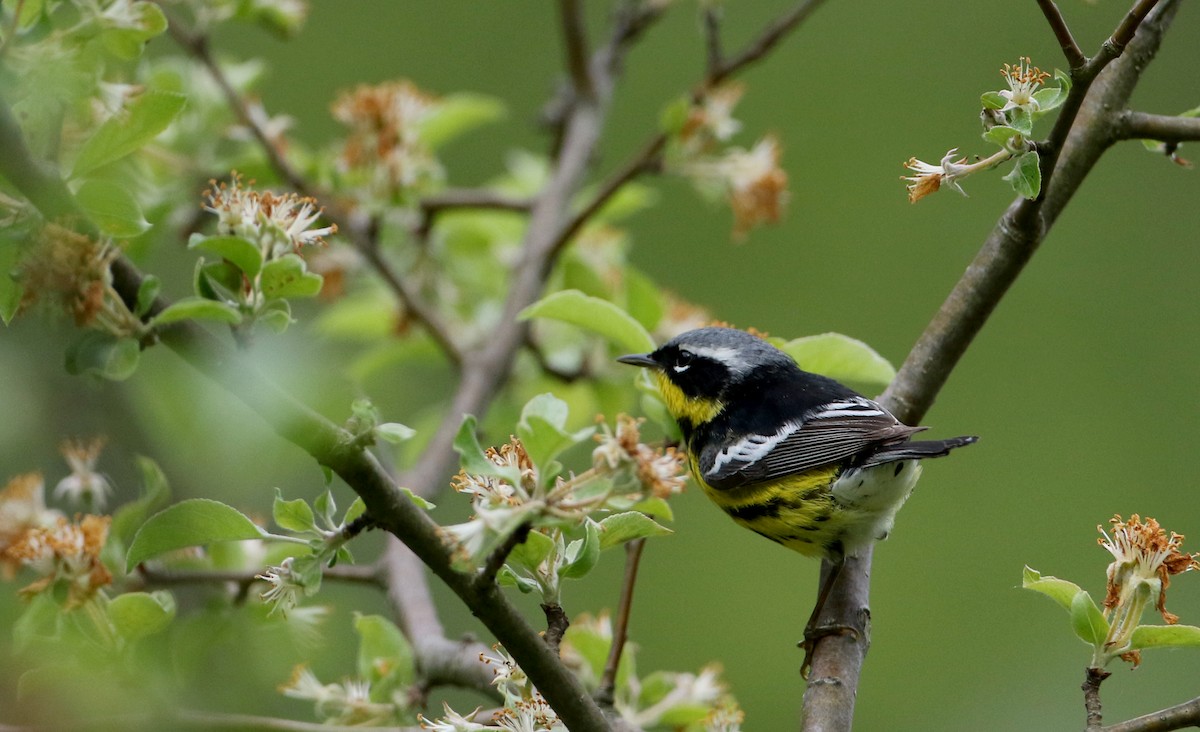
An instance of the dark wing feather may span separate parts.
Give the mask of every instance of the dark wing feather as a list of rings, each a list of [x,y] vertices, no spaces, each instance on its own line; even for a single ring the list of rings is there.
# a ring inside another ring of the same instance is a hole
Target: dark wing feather
[[[860,402],[841,402],[812,409],[799,424],[793,423],[784,426],[774,435],[748,437],[722,450],[713,449],[701,455],[700,463],[705,481],[720,491],[797,474],[816,468],[870,455],[881,448],[904,442],[913,434],[925,428],[905,426],[886,410],[864,398]]]

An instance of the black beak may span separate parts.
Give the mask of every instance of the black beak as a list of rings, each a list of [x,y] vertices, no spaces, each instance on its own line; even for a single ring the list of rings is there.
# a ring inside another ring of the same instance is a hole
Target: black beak
[[[621,363],[643,367],[658,367],[659,364],[648,354],[631,354],[618,357],[616,360]]]

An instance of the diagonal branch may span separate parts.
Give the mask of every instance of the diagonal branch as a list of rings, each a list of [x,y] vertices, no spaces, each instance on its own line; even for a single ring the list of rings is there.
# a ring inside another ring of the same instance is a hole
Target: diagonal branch
[[[1046,236],[1047,231],[1081,185],[1084,178],[1112,142],[1113,112],[1123,109],[1144,68],[1150,63],[1177,8],[1180,0],[1165,0],[1157,12],[1146,19],[1128,50],[1094,85],[1107,51],[1086,64],[1087,71],[1063,108],[1049,139],[1055,148],[1050,175],[1045,175],[1044,196],[1036,200],[1019,199],[1010,205],[921,337],[880,401],[905,422],[916,425],[931,406],[955,365]],[[851,725],[858,681],[867,648],[869,581],[872,554],[869,549],[847,564],[832,593],[823,623],[861,628],[860,636],[840,635],[823,638],[814,652],[812,680],[804,696],[805,730],[848,730]]]
[[[562,33],[567,57],[567,67],[574,91],[580,97],[593,97],[596,91],[589,68],[586,32],[584,25],[584,17],[583,7],[580,0],[559,0]]]
[[[1102,728],[1104,732],[1162,732],[1200,726],[1200,696],[1181,704]]]
[[[1191,141],[1200,141],[1200,117],[1188,117],[1152,114],[1127,110],[1116,121],[1117,125],[1113,135],[1118,139],[1145,139],[1156,140],[1167,143],[1179,143]]]
[[[1037,0],[1038,4],[1057,39],[1068,63],[1069,69],[1076,69],[1082,66],[1087,62],[1087,58],[1078,45],[1058,7],[1052,0]]]

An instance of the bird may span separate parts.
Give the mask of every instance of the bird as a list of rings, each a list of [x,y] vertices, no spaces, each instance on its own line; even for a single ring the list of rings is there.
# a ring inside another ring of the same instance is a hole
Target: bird
[[[801,672],[807,673],[816,642],[825,635],[854,630],[842,627],[817,628],[819,616],[846,558],[887,537],[894,524],[896,514],[912,492],[922,471],[920,460],[948,455],[952,450],[978,441],[976,436],[917,441],[910,438],[927,427],[905,425],[885,407],[829,377],[802,370],[790,356],[756,335],[728,327],[705,327],[681,333],[652,352],[620,356],[617,362],[649,369],[668,411],[679,427],[693,478],[706,495],[738,524],[802,555],[830,560],[832,567],[820,590],[801,645],[807,653]]]

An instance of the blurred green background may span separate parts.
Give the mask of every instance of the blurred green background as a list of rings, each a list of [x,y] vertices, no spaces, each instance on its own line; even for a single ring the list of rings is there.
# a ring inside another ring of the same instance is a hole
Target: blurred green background
[[[1200,440],[1197,380],[1200,177],[1130,143],[1104,158],[959,366],[926,420],[936,436],[979,434],[979,445],[932,464],[889,541],[877,549],[872,591],[873,643],[858,696],[858,729],[1078,729],[1083,720],[1080,687],[1089,650],[1070,633],[1066,615],[1046,598],[1018,590],[1023,564],[1078,582],[1100,596],[1108,554],[1095,545],[1097,523],[1135,511],[1200,541],[1194,447]],[[728,321],[787,337],[837,330],[868,342],[898,365],[1013,195],[997,174],[966,180],[969,199],[947,191],[911,206],[899,177],[908,156],[935,162],[952,146],[969,155],[985,152],[976,115],[979,93],[1004,86],[997,69],[1025,54],[1044,69],[1062,65],[1061,54],[1035,3],[831,1],[778,50],[743,77],[749,86],[737,113],[746,147],[766,131],[779,135],[793,192],[785,221],[733,244],[729,210],[703,202],[681,179],[651,180],[661,203],[629,222],[636,263],[659,282]],[[432,92],[477,91],[504,99],[509,117],[451,146],[444,158],[452,184],[472,186],[494,177],[513,148],[545,149],[534,122],[562,67],[553,2],[315,1],[308,27],[295,42],[282,43],[250,29],[232,29],[214,43],[237,58],[263,54],[272,66],[263,97],[269,111],[293,115],[300,140],[319,147],[341,132],[327,110],[338,89],[405,76]],[[310,460],[161,348],[147,355],[136,378],[125,384],[96,384],[67,376],[60,366],[69,328],[26,317],[0,336],[0,467],[5,476],[42,468],[51,487],[66,472],[55,448],[64,436],[106,433],[112,442],[101,463],[127,498],[136,492],[134,453],[159,459],[178,496],[210,495],[266,515],[274,485],[291,495],[316,495],[321,479]],[[816,591],[817,565],[733,526],[694,489],[676,501],[676,536],[650,542],[645,554],[632,625],[640,669],[692,670],[717,660],[746,711],[749,731],[793,728],[803,688],[796,645]],[[695,2],[679,2],[629,55],[597,165],[610,171],[652,134],[662,107],[700,79],[704,54]],[[1200,694],[1200,654],[1150,651],[1136,673],[1119,666],[1104,688],[1105,719],[1117,722]],[[344,419],[356,388],[333,370],[338,348],[299,327],[279,341],[263,338],[267,369],[333,419]],[[1187,2],[1133,99],[1145,111],[1174,114],[1200,104],[1200,9]],[[266,651],[269,639],[212,633],[211,669],[261,655],[262,665],[246,664],[247,684],[197,694],[236,709],[305,717],[303,706],[274,698],[290,664]],[[1060,2],[1084,51],[1092,52],[1128,9],[1120,2]],[[567,588],[569,613],[615,606],[623,558],[613,553],[587,581]],[[788,2],[726,2],[725,48],[735,50]],[[334,678],[351,670],[348,611],[327,623],[332,649],[316,668]],[[1200,577],[1183,576],[1172,587],[1168,608],[1200,625]],[[389,420],[420,422],[402,411],[412,382],[368,385]],[[483,632],[468,614],[443,597],[448,633]],[[386,612],[381,599],[365,591],[334,590],[364,611]],[[597,40],[611,4],[593,1],[588,7]],[[431,390],[449,385],[448,375],[408,374]],[[12,618],[17,600],[0,592],[0,618]],[[2,699],[11,699],[13,676],[1,671]],[[186,274],[167,289],[172,297],[185,294]]]

